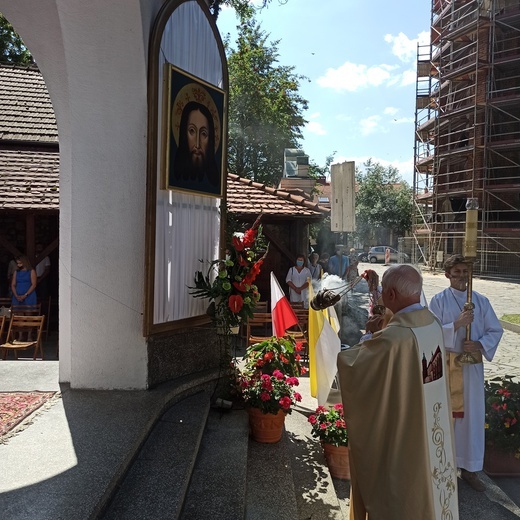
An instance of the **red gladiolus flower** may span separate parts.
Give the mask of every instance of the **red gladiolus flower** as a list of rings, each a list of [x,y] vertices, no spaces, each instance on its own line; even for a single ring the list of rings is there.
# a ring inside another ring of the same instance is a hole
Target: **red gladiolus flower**
[[[302,398],[301,394],[300,394],[297,392],[295,392],[294,395],[294,397],[297,402],[301,402]]]
[[[242,309],[244,301],[243,300],[242,296],[238,295],[233,295],[229,297],[228,304],[229,307],[233,313],[238,313]]]
[[[240,282],[233,282],[233,286],[239,291],[242,292],[246,292],[247,290],[246,286],[245,286],[244,282],[238,283]]]
[[[274,353],[272,352],[268,352],[264,354],[263,359],[266,361],[271,361],[274,357]]]
[[[305,367],[301,367],[300,372],[301,370],[301,375],[303,375],[307,373],[308,371],[309,370]]]
[[[245,258],[241,255],[239,255],[238,258],[238,262],[241,267],[245,267],[249,265],[249,263],[246,258]]]
[[[257,234],[257,230],[252,228],[249,229],[244,232],[243,243],[245,247],[250,247],[254,242],[256,238]]]
[[[295,349],[295,350],[299,352],[302,351],[303,347],[303,343],[301,342],[296,342]]]
[[[244,249],[244,243],[241,241],[239,237],[235,236],[233,236],[232,239],[233,247],[234,247],[236,251],[243,251]]]

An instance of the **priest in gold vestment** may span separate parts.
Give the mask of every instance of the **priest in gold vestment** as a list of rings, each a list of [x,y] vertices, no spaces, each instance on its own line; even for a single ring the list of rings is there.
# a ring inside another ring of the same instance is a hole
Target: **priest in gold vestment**
[[[453,444],[449,394],[445,366],[445,353],[441,326],[433,314],[419,303],[422,287],[422,277],[416,269],[409,265],[398,265],[388,269],[383,275],[382,284],[383,303],[394,315],[386,327],[364,342],[342,352],[338,356],[340,386],[349,436],[351,471],[351,493],[350,520],[458,520],[457,478]]]

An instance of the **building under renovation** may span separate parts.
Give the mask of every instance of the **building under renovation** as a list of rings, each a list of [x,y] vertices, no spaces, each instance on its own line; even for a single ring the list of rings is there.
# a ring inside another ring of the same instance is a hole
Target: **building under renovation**
[[[413,253],[417,262],[423,262],[433,267],[439,266],[447,255],[463,252],[466,204],[468,198],[477,198],[479,207],[477,261],[474,272],[481,276],[520,279],[520,0],[432,0],[431,43],[418,49],[415,144]]]

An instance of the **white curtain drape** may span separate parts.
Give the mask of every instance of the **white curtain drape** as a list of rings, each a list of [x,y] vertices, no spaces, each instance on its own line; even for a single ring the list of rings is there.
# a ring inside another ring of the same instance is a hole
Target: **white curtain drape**
[[[195,270],[206,271],[209,262],[219,256],[220,218],[220,199],[157,189],[154,300],[154,325],[204,314],[208,303],[192,297],[187,287],[193,285]],[[195,0],[183,3],[175,10],[166,26],[162,37],[159,74],[159,100],[163,99],[162,85],[163,65],[168,62],[218,87],[223,87],[223,65],[214,36],[206,16]],[[157,185],[161,186],[161,160],[158,160]],[[162,139],[158,139],[158,157],[162,157]],[[162,121],[159,117],[158,130],[160,136]]]

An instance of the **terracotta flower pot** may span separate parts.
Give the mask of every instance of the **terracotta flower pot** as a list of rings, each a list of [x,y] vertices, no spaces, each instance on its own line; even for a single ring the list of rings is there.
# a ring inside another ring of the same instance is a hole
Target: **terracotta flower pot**
[[[265,414],[260,410],[256,408],[248,408],[250,431],[254,440],[261,443],[275,443],[280,440],[282,436],[285,418],[286,414],[281,410],[276,414]]]
[[[503,476],[510,477],[516,477],[520,476],[520,459],[516,458],[513,453],[511,453],[500,451],[488,445],[485,450],[484,462],[484,466],[483,468],[485,473],[491,476],[499,477]]]
[[[331,444],[324,443],[323,447],[326,460],[330,473],[333,478],[344,479],[351,479],[350,473],[349,452],[347,446],[335,446]]]

